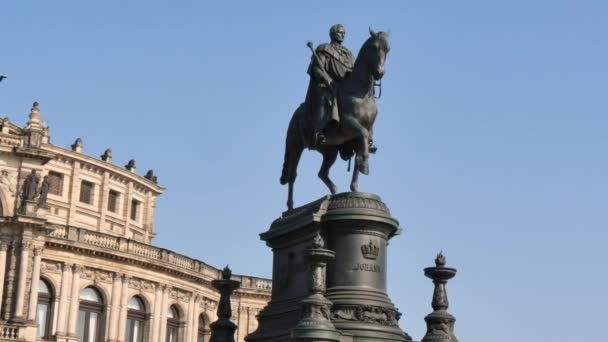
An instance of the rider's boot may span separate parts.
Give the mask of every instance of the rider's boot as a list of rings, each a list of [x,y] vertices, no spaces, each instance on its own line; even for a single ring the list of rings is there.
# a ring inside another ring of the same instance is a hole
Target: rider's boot
[[[324,133],[322,132],[324,131],[320,131],[316,133],[315,138],[315,146],[319,146],[325,143],[326,142],[326,138]]]

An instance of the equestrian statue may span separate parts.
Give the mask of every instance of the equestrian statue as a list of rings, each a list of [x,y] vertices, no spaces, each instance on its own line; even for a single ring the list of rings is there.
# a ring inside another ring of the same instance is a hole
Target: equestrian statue
[[[310,81],[305,100],[295,111],[289,123],[286,139],[286,147],[280,183],[289,185],[287,205],[289,210],[293,209],[293,187],[297,174],[297,167],[304,148],[316,150],[324,156],[318,175],[333,195],[337,192],[337,187],[329,177],[329,171],[340,153],[342,160],[349,160],[355,155],[355,161],[350,188],[353,192],[358,191],[358,172],[368,175],[369,171],[368,160],[370,153],[375,153],[377,149],[372,140],[373,125],[377,114],[374,90],[376,81],[380,81],[384,74],[384,64],[386,56],[389,51],[388,33],[369,30],[370,36],[361,48],[355,60],[350,51],[342,45],[345,34],[344,26],[337,24],[330,29],[331,43],[321,45],[313,49],[311,41],[307,43],[313,54],[308,70]]]

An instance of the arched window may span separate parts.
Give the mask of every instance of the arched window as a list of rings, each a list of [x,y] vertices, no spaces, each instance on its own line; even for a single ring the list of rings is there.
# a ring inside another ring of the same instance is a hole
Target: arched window
[[[167,314],[167,327],[166,342],[177,342],[179,337],[180,320],[179,313],[175,305],[169,307]]]
[[[53,295],[51,289],[49,285],[44,279],[40,279],[38,289],[38,297],[36,319],[36,323],[38,324],[37,335],[37,340],[49,340],[51,333],[52,311]]]
[[[199,316],[198,331],[198,335],[197,342],[208,342],[210,337],[210,331],[208,325],[209,324],[208,320],[203,313]]]
[[[87,287],[81,291],[78,320],[78,342],[98,342],[102,341],[103,335],[103,313],[104,309],[102,297],[96,289],[92,287]]]
[[[140,297],[136,296],[132,296],[128,302],[127,309],[128,307],[127,319],[126,334],[125,338],[126,342],[144,342],[144,336],[145,326],[147,319],[146,309],[144,304]]]

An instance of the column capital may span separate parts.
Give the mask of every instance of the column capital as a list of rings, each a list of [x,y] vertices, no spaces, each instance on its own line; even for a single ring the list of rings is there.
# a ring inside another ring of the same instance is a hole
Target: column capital
[[[0,241],[0,251],[7,251],[9,246],[9,242],[7,241]]]
[[[77,274],[81,272],[84,268],[82,265],[76,264],[74,264],[70,267],[72,267],[72,272],[73,274]]]
[[[122,277],[122,283],[124,284],[129,282],[132,278],[132,277],[126,274],[122,274],[121,279]]]
[[[33,247],[33,243],[30,241],[21,241],[20,244],[19,243],[22,253],[23,251],[27,251],[29,252]]]
[[[35,247],[34,250],[34,255],[37,256],[41,256],[44,249],[44,247]]]

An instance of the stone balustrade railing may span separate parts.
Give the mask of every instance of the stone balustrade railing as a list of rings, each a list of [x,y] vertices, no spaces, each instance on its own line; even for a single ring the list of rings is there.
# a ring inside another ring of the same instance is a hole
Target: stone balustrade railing
[[[97,247],[129,254],[139,258],[150,259],[150,262],[164,262],[174,267],[194,272],[206,277],[213,279],[217,279],[221,278],[221,270],[211,266],[203,262],[174,252],[166,249],[157,247],[132,240],[82,228],[61,226],[62,227],[55,227],[47,236],[52,239],[75,241],[93,247]],[[270,279],[260,278],[242,275],[233,275],[233,279],[241,282],[241,288],[268,291],[272,289],[272,282]],[[0,327],[0,338],[2,332]]]
[[[15,340],[15,341],[19,339],[19,327],[11,326],[0,325],[0,340]]]

